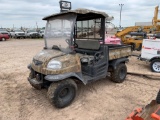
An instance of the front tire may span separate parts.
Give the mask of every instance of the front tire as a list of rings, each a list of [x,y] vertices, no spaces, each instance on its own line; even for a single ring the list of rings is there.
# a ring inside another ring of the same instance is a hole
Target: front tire
[[[14,37],[16,40],[18,38],[16,34]]]
[[[117,83],[121,83],[125,80],[127,73],[127,68],[125,64],[123,63],[122,63],[118,65],[116,69],[111,72],[111,79],[112,81]]]
[[[6,38],[2,38],[2,41],[6,41]]]
[[[75,97],[76,96],[77,86],[74,80],[70,79],[69,79],[56,83],[53,82],[50,86],[49,86],[47,94],[49,100],[55,107],[59,108],[63,108],[69,105],[70,104],[71,104]]]
[[[156,72],[160,73],[160,59],[154,59],[156,60],[152,60],[150,65],[152,72]]]

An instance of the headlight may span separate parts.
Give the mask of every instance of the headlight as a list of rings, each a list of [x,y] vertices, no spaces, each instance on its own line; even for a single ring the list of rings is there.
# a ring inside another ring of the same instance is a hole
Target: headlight
[[[52,60],[48,63],[47,68],[57,70],[57,69],[61,69],[62,67],[62,63],[60,61]]]

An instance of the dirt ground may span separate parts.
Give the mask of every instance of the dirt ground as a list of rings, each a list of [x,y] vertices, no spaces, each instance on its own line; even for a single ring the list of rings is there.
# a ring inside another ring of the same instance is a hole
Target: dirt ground
[[[11,40],[3,42],[0,42],[0,120],[124,120],[131,111],[135,108],[143,106],[150,102],[153,98],[154,100],[160,87],[159,85],[160,81],[157,79],[140,76],[130,75],[128,73],[126,80],[122,84],[118,84],[111,82],[108,78],[95,82],[85,86],[81,84],[78,87],[78,93],[76,98],[73,103],[69,106],[63,109],[57,109],[50,104],[46,96],[47,90],[36,90],[29,85],[27,79],[29,72],[27,66],[31,61],[33,56],[40,51],[43,47],[43,40],[36,40],[23,39],[19,40]],[[143,73],[147,72],[151,73],[149,67],[149,63],[143,62],[138,60],[134,57],[130,57],[130,61],[127,65],[129,71],[135,71]]]

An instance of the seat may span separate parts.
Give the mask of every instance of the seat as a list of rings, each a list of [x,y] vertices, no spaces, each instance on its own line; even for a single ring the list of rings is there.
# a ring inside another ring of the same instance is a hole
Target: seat
[[[93,55],[97,52],[99,51],[100,47],[100,42],[97,40],[76,40],[77,48],[75,48],[76,52],[84,54],[87,53],[85,54]]]

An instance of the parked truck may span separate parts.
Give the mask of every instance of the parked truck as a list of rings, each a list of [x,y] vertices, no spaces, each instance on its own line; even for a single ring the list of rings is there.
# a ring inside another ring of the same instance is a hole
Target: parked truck
[[[11,37],[13,38],[17,38],[15,39],[20,38],[26,38],[25,32],[23,30],[17,29],[18,30],[13,30],[11,33]]]
[[[45,40],[45,46],[43,50],[33,57],[32,62],[28,66],[30,73],[28,79],[29,83],[36,89],[48,88],[47,96],[50,102],[58,108],[62,108],[68,106],[74,99],[76,95],[77,88],[77,83],[80,82],[85,85],[95,81],[100,80],[104,78],[110,74],[112,82],[121,83],[125,80],[127,72],[127,68],[125,64],[128,60],[128,58],[131,54],[131,45],[119,45],[105,44],[105,19],[109,18],[108,14],[101,12],[92,10],[84,9],[77,9],[75,10],[71,10],[51,15],[42,19],[47,21],[44,38]],[[96,24],[100,24],[100,31],[92,31],[90,26],[98,26]],[[60,36],[55,35],[53,31],[57,31],[62,32]],[[87,34],[84,36],[80,36],[77,34],[85,32]],[[63,34],[63,30],[71,33],[67,35]],[[92,32],[92,34],[89,33]]]
[[[39,38],[40,36],[38,32],[36,32],[38,31],[34,29],[32,30],[27,30],[25,34],[27,38]]]

